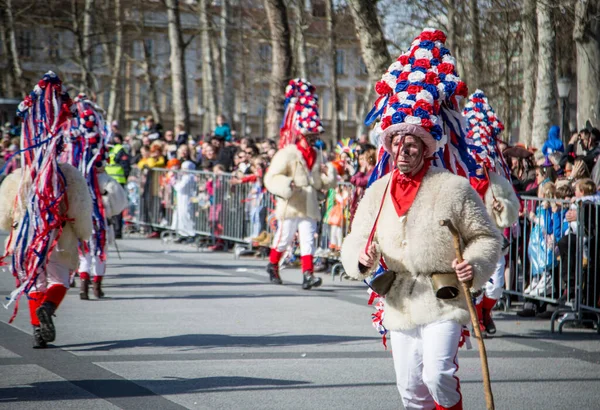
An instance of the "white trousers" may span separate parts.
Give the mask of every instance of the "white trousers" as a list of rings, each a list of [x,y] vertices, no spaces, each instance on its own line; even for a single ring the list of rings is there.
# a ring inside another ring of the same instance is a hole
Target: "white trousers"
[[[462,326],[454,321],[444,320],[402,331],[391,331],[391,343],[398,388],[401,398],[406,410],[419,409],[436,409],[436,403],[445,408],[450,408],[459,402],[461,398],[459,379],[454,375],[458,368],[457,355]]]
[[[485,293],[488,298],[497,300],[502,296],[504,288],[505,280],[505,260],[504,255],[501,255],[491,279],[492,282],[488,281],[485,285]]]
[[[273,240],[272,248],[277,250],[279,252],[284,252],[292,242],[296,231],[298,231],[301,256],[312,255],[314,254],[314,244],[316,228],[316,221],[309,218],[295,218],[282,221],[278,221],[278,228]]]
[[[85,272],[93,276],[104,276],[106,268],[106,263],[100,260],[98,256],[93,255],[89,253],[84,254],[80,253],[79,258],[79,272]]]
[[[52,253],[49,260],[45,271],[38,276],[33,291],[40,292],[44,292],[53,285],[61,285],[67,288],[70,288],[70,270],[67,266],[60,263],[53,257],[54,253]]]
[[[333,225],[331,225],[330,228],[330,245],[337,247],[341,247],[342,243],[342,227]]]

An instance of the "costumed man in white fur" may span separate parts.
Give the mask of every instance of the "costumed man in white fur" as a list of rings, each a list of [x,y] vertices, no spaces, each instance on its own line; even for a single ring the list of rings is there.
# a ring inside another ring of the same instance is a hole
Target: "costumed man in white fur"
[[[264,178],[264,184],[267,190],[277,198],[276,213],[278,224],[277,231],[274,236],[267,268],[272,283],[282,284],[279,272],[279,263],[285,251],[289,247],[298,230],[301,255],[301,265],[303,276],[302,288],[307,289],[320,286],[323,280],[314,276],[313,259],[317,221],[321,216],[317,196],[318,190],[327,190],[336,184],[336,173],[333,166],[323,164],[313,145],[318,135],[324,131],[318,113],[318,101],[314,87],[304,79],[296,79],[290,81],[286,89],[286,106],[285,115],[280,135],[280,149],[273,158]]]
[[[463,325],[469,323],[469,312],[460,286],[454,286],[459,296],[444,300],[436,298],[432,282],[434,275],[447,273],[450,279],[473,283],[473,287],[479,288],[488,280],[500,253],[500,235],[490,220],[482,201],[466,179],[433,165],[433,161],[442,162],[435,155],[449,148],[451,143],[444,130],[451,125],[441,118],[460,117],[456,96],[466,96],[466,87],[456,75],[454,60],[444,46],[445,34],[436,30],[427,29],[412,42],[411,49],[400,57],[375,86],[380,98],[375,104],[382,114],[380,125],[383,146],[394,161],[395,169],[371,185],[366,191],[357,209],[350,232],[343,243],[341,257],[346,273],[355,279],[366,279],[376,270],[378,261],[387,269],[386,276],[394,278],[384,300],[383,324],[390,333],[398,389],[405,409],[463,409],[459,380],[454,373],[458,370],[457,355]],[[457,263],[451,232],[438,222],[449,219],[460,233],[464,247],[464,262]]]
[[[58,163],[57,159],[64,145],[64,130],[68,129],[71,101],[60,80],[53,72],[48,72],[19,107],[18,115],[23,117],[21,144],[23,151],[23,167],[7,177],[0,187],[0,228],[11,232],[6,244],[6,255],[12,255],[12,270],[19,286],[11,295],[10,303],[19,301],[20,296],[26,294],[29,300],[31,322],[34,328],[34,348],[44,348],[56,338],[56,332],[52,317],[64,298],[70,283],[70,270],[76,270],[78,262],[78,240],[88,240],[92,232],[92,204],[86,181],[76,168],[68,164]],[[38,121],[42,112],[45,116],[45,121]],[[16,315],[16,308],[11,321]]]
[[[510,180],[510,171],[497,143],[497,139],[504,127],[481,90],[477,90],[470,97],[463,111],[469,130],[467,135],[473,146],[472,154],[481,168],[477,171],[477,175],[470,178],[471,184],[481,197],[486,205],[486,209],[492,220],[500,231],[513,225],[518,220],[520,204]],[[485,283],[482,294],[476,298],[476,308],[482,334],[496,334],[496,327],[491,315],[492,310],[498,299],[502,296],[505,280],[504,276],[506,263],[505,255],[501,254],[489,282]]]
[[[84,94],[79,94],[74,100],[77,111],[77,117],[72,122],[70,142],[67,158],[68,162],[79,169],[86,180],[93,203],[93,211],[92,215],[93,233],[89,241],[81,241],[79,248],[80,299],[89,301],[89,285],[93,280],[93,290],[95,298],[100,298],[104,296],[102,289],[102,281],[106,271],[106,248],[111,239],[114,240],[113,229],[108,223],[111,217],[120,214],[128,204],[127,194],[120,184],[105,172],[106,158],[105,139],[106,129],[102,110]]]

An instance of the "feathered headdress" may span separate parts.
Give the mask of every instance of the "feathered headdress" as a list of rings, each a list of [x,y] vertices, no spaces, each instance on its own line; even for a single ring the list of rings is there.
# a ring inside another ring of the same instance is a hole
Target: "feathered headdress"
[[[280,135],[279,148],[282,148],[297,141],[298,137],[302,135],[315,134],[319,134],[324,132],[318,110],[318,97],[315,93],[315,87],[305,79],[297,78],[289,81],[285,94],[284,115],[280,130]]]
[[[467,120],[468,131],[467,136],[471,145],[470,150],[471,154],[480,165],[510,180],[510,171],[502,154],[498,146],[497,141],[499,134],[504,130],[504,126],[490,105],[487,98],[481,90],[476,90],[470,97],[463,111],[463,114]]]
[[[14,313],[10,321],[17,315],[18,300],[23,293],[27,294],[34,285],[39,274],[45,270],[51,254],[55,248],[66,220],[65,212],[58,207],[68,205],[66,194],[66,180],[59,167],[57,159],[64,145],[64,137],[68,131],[72,102],[61,81],[55,73],[48,71],[18,108],[17,115],[23,118],[21,137],[23,177],[19,188],[15,206],[25,210],[18,226],[11,232],[11,236],[17,234],[12,259],[12,272],[17,280],[17,289],[11,293],[7,306],[17,300]]]
[[[350,156],[350,158],[354,159],[355,154],[358,147],[358,145],[354,140],[349,138],[345,138],[338,142],[335,148],[335,152],[339,155],[343,153],[345,153]]]

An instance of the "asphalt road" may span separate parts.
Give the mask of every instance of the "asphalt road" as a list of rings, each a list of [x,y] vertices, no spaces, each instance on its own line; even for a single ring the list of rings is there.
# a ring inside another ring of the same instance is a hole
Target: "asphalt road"
[[[38,350],[31,349],[31,329],[25,299],[14,324],[7,324],[12,308],[0,314],[0,409],[354,409],[402,409],[396,388],[391,352],[384,350],[379,336],[371,326],[365,286],[358,282],[325,280],[321,289],[302,291],[299,270],[283,270],[284,286],[268,284],[263,261],[255,259],[236,260],[228,253],[202,253],[189,246],[164,244],[159,240],[133,238],[119,241],[122,260],[111,250],[103,300],[80,301],[76,288],[71,290],[56,315],[57,338],[50,349]],[[486,342],[497,409],[538,409],[597,408],[600,388],[600,336],[588,331],[566,329],[563,335],[550,334],[548,320],[518,318],[513,312],[496,314],[498,334]],[[465,409],[485,409],[478,351],[461,349],[459,369]],[[15,283],[8,272],[0,274],[0,296],[7,296]]]

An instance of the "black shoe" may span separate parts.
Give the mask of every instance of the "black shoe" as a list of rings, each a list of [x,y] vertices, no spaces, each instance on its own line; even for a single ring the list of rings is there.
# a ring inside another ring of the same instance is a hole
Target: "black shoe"
[[[88,291],[89,293],[89,283],[90,283],[89,279],[83,279],[81,280],[80,293],[80,299],[83,300],[89,300],[89,296]]]
[[[101,286],[101,282],[93,282],[93,290],[94,296],[98,299],[102,298],[104,297],[104,293],[102,290]]]
[[[310,289],[313,287],[319,287],[322,283],[322,279],[314,276],[315,275],[311,272],[304,272],[303,275],[303,279],[302,288],[306,290]]]
[[[48,347],[46,341],[42,338],[41,334],[41,330],[39,326],[34,326],[33,337],[33,348],[36,349],[40,349]]]
[[[486,322],[485,327],[487,333],[492,335],[496,333],[496,327],[494,322],[493,319],[492,320],[490,316],[489,321]]]
[[[279,275],[279,265],[275,264],[269,263],[266,270],[270,277],[270,281],[275,284],[282,284],[282,281]]]
[[[44,302],[36,311],[36,315],[40,323],[40,335],[42,339],[46,342],[51,342],[55,340],[56,335],[55,328],[53,323],[52,316],[56,310],[56,306],[50,302]]]

